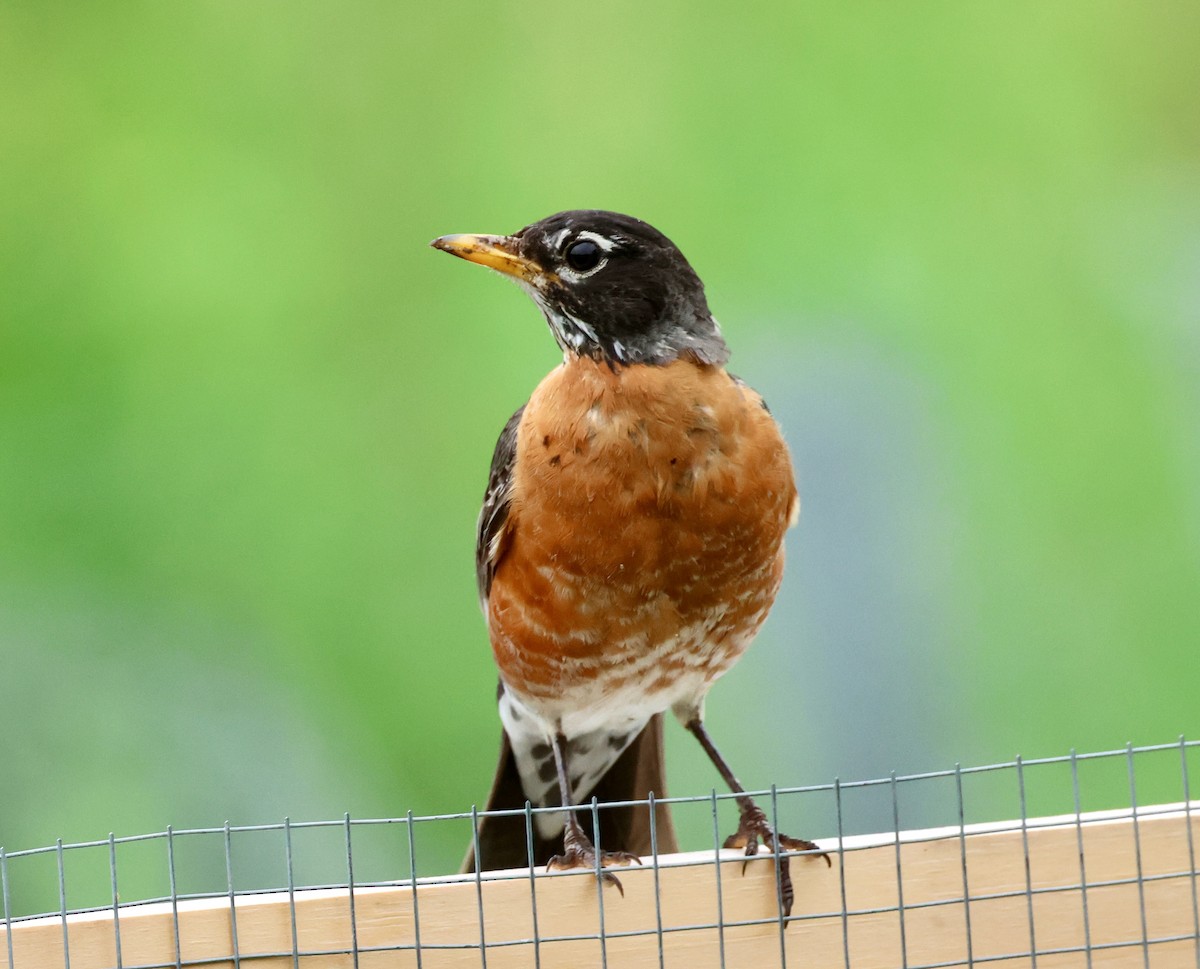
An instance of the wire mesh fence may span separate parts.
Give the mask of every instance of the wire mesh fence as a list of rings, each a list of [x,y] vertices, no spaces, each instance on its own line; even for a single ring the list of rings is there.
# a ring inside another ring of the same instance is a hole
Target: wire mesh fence
[[[1191,802],[1200,741],[1175,743],[800,787],[775,787],[759,793],[760,803],[786,831],[800,817],[834,864],[793,856],[796,904],[788,916],[779,901],[779,858],[767,852],[750,861],[719,846],[730,828],[731,795],[667,798],[674,812],[702,818],[712,840],[703,851],[650,857],[620,874],[625,892],[599,889],[594,871],[546,872],[543,868],[450,875],[426,871],[421,848],[444,825],[458,830],[466,847],[481,813],[306,821],[184,829],[0,852],[4,945],[0,947],[0,969],[152,969],[249,961],[331,966],[676,965],[892,965],[915,969],[974,964],[1200,966],[1200,905],[1197,871],[1200,805]],[[913,831],[909,817],[938,811],[939,826]],[[537,807],[522,814],[531,844]]]

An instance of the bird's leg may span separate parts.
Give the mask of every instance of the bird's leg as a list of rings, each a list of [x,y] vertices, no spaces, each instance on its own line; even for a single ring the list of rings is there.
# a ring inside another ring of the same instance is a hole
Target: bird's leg
[[[740,815],[738,830],[723,843],[724,848],[742,848],[748,857],[758,853],[760,840],[766,847],[779,856],[780,891],[784,916],[790,915],[794,897],[794,891],[790,875],[789,859],[782,851],[815,851],[820,849],[815,843],[804,839],[793,838],[775,831],[765,814],[747,794],[710,738],[700,718],[696,716],[688,720],[685,726],[697,739],[730,789],[735,793]],[[822,852],[820,856],[831,866],[829,855]]]
[[[566,737],[560,731],[551,740],[560,791],[561,801],[565,809],[564,852],[550,858],[546,866],[548,870],[563,870],[577,868],[605,868],[618,865],[628,865],[641,860],[637,855],[623,851],[601,851],[597,861],[597,850],[578,822],[572,803],[572,793],[566,765],[568,745]],[[600,871],[601,881],[616,886],[623,896],[623,888],[616,876],[606,871]]]

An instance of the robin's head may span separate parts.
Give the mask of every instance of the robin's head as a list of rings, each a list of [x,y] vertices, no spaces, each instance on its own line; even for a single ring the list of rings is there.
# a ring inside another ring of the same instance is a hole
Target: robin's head
[[[614,365],[643,363],[661,365],[687,355],[702,363],[723,364],[730,356],[717,324],[709,312],[702,283],[678,248],[664,235],[646,223],[625,215],[599,210],[574,210],[559,213],[525,227],[511,236],[451,235],[434,240],[432,246],[511,276],[527,290],[543,312],[563,352],[600,359]]]

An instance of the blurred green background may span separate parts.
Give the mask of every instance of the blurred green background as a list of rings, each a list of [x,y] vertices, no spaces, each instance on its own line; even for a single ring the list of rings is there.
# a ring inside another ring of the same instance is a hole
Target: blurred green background
[[[742,375],[766,394],[792,445],[805,505],[781,599],[757,645],[709,698],[709,726],[747,785],[816,783],[1174,739],[1197,730],[1200,675],[1200,9],[1194,3],[563,4],[213,3],[4,3],[0,15],[0,842],[10,850],[175,826],[460,811],[485,797],[496,748],[495,676],[474,592],[472,531],[497,431],[559,356],[534,306],[514,287],[425,247],[439,233],[510,231],[562,208],[603,206],[638,215],[669,233],[701,273]],[[704,794],[718,781],[691,738],[669,725],[674,794]],[[421,863],[431,874],[457,865],[464,832],[429,828]],[[1129,802],[1124,769],[1085,791],[1085,808]],[[1180,799],[1178,757],[1146,780],[1145,799]],[[820,810],[793,830],[818,839],[833,833]],[[1072,810],[1068,788],[1032,805],[1051,812]],[[945,803],[906,813],[908,823],[937,823]],[[712,834],[702,816],[683,825],[694,846]]]

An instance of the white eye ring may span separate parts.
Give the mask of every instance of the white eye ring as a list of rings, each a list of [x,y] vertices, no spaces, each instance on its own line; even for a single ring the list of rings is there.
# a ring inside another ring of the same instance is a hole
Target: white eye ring
[[[606,253],[610,253],[614,248],[616,244],[615,240],[609,238],[588,230],[583,230],[576,235],[573,242],[586,241],[590,241],[596,244],[600,249]]]
[[[594,274],[602,269],[608,261],[607,256],[615,247],[615,242],[611,239],[590,231],[584,230],[575,235],[570,244],[564,252],[564,262],[562,267],[559,271],[559,275],[574,282]],[[581,242],[591,242],[604,254],[594,266],[585,270],[574,269],[566,261],[566,253]]]

